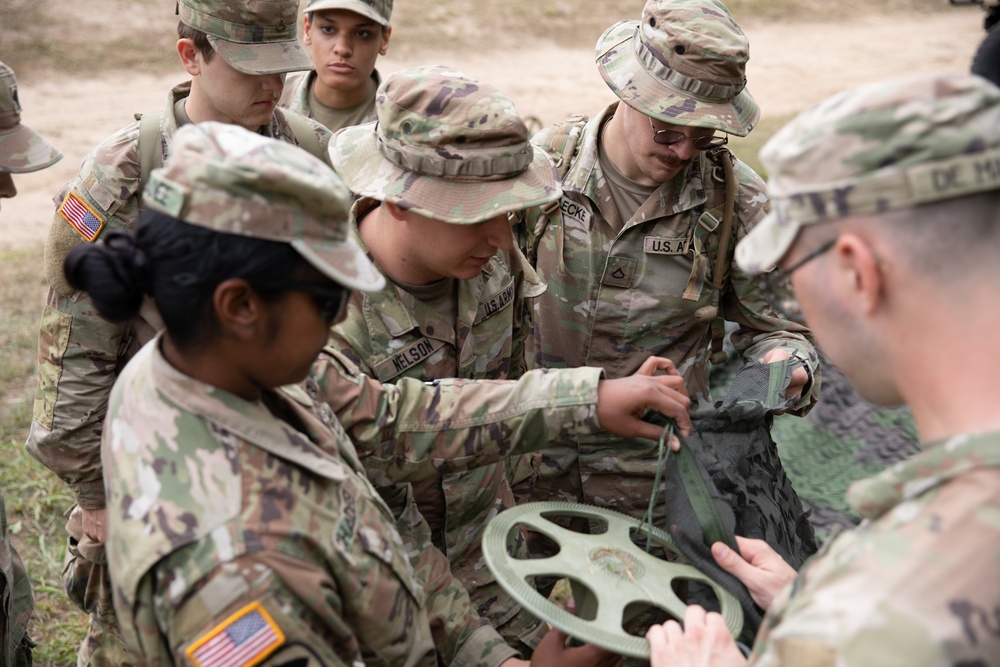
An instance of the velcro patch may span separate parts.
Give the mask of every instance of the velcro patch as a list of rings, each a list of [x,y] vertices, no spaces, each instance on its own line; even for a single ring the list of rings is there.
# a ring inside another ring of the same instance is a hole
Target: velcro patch
[[[378,379],[383,383],[395,377],[412,367],[421,363],[444,345],[443,341],[434,340],[424,337],[408,346],[385,360],[374,365],[373,369]]]
[[[184,653],[195,667],[252,667],[261,663],[277,648],[285,642],[285,636],[269,614],[259,602],[254,602],[245,606],[198,639]]]
[[[105,220],[81,198],[71,191],[57,211],[81,237],[88,242],[94,242],[105,225]]]
[[[644,252],[648,254],[683,255],[688,254],[690,245],[688,236],[680,237],[652,236],[651,235],[644,238]]]

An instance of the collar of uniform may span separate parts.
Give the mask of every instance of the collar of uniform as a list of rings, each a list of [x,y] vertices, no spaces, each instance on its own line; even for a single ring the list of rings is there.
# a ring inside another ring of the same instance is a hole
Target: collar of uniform
[[[887,469],[874,477],[856,482],[849,489],[847,495],[848,504],[864,518],[874,519],[903,502],[917,497],[947,481],[977,468],[1000,466],[1000,431],[980,434],[963,434],[924,447],[920,453]]]
[[[335,480],[342,480],[347,477],[343,465],[321,449],[307,436],[273,415],[261,401],[250,402],[226,391],[208,385],[183,374],[168,363],[160,351],[161,333],[148,345],[152,347],[152,370],[156,380],[157,389],[178,406],[278,457],[295,463],[321,476]],[[320,422],[291,399],[280,392],[271,392],[276,400],[301,417],[307,428],[321,433],[323,428]]]

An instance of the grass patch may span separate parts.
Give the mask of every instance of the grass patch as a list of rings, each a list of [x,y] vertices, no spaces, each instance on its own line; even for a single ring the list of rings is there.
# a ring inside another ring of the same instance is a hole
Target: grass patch
[[[63,590],[61,575],[66,540],[64,512],[74,503],[73,493],[61,480],[25,452],[23,445],[30,425],[36,373],[37,327],[45,292],[45,282],[40,270],[42,263],[41,251],[21,251],[0,254],[0,312],[4,313],[5,323],[0,329],[0,440],[4,455],[0,457],[0,488],[5,498],[12,541],[24,560],[35,598],[35,617],[29,629],[31,635],[39,644],[34,653],[34,665],[62,667],[76,663],[75,652],[85,633],[86,616],[69,602]]]

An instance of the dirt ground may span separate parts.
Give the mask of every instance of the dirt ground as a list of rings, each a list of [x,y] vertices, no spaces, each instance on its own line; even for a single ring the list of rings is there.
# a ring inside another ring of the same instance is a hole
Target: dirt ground
[[[751,44],[751,58],[748,68],[749,90],[759,103],[765,116],[778,117],[790,115],[844,88],[892,76],[931,71],[966,71],[982,35],[982,11],[972,7],[921,15],[864,16],[837,23],[790,23],[742,22]],[[122,72],[95,78],[50,74],[35,78],[18,77],[25,121],[59,147],[66,157],[52,169],[16,177],[19,197],[4,203],[0,252],[41,246],[53,215],[52,197],[77,173],[82,157],[101,139],[130,121],[134,112],[160,110],[169,87],[185,77],[178,65],[176,74],[161,76],[129,72],[126,85]],[[473,52],[449,52],[407,49],[405,61],[391,52],[379,62],[383,73],[406,66],[437,63],[450,65],[499,87],[512,98],[523,115],[534,114],[547,124],[573,113],[594,114],[614,98],[592,64],[595,35],[582,46],[570,49],[543,42],[507,49],[500,45]]]

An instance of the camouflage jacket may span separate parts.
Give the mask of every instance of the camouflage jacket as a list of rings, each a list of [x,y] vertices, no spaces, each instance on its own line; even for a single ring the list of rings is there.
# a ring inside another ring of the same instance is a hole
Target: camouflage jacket
[[[534,367],[602,366],[611,378],[631,375],[650,354],[671,358],[684,376],[691,396],[709,397],[709,359],[712,319],[701,315],[713,304],[712,273],[720,235],[712,232],[722,220],[721,211],[709,211],[711,190],[726,189],[721,172],[704,154],[674,180],[661,186],[622,226],[598,160],[598,131],[615,110],[614,103],[587,124],[562,184],[564,192],[555,224],[543,213],[530,213],[522,230],[525,254],[549,289],[536,301],[533,315],[534,347],[527,358]],[[737,351],[747,358],[761,359],[771,348],[786,347],[803,359],[815,375],[819,363],[806,327],[778,317],[760,292],[757,279],[748,277],[731,261],[718,306],[723,317],[740,325],[732,337]],[[728,255],[731,259],[736,243],[767,212],[765,185],[756,173],[737,159],[739,182],[736,219]],[[792,412],[802,413],[817,401],[818,385],[816,381]],[[532,141],[544,147],[550,129],[541,131]]]
[[[519,250],[507,252],[499,251],[475,279],[456,281],[458,315],[455,321],[446,321],[441,314],[389,281],[380,292],[353,293],[346,318],[334,327],[330,344],[356,363],[362,372],[388,383],[404,376],[426,381],[450,378],[487,379],[516,379],[524,373],[523,350],[528,331],[528,298],[545,291],[530,267],[526,268]],[[434,544],[446,553],[454,574],[464,583],[477,607],[487,606],[485,616],[497,627],[517,613],[520,607],[497,585],[489,569],[481,566],[480,542],[485,525],[496,513],[515,505],[507,471],[502,463],[464,472],[455,472],[419,484],[414,490],[419,509],[434,532]],[[377,203],[365,198],[355,204],[355,213],[368,210]],[[355,226],[351,233],[362,249],[366,247]]]
[[[316,118],[311,110],[309,95],[312,85],[316,78],[317,74],[315,70],[291,73],[286,77],[285,86],[279,104],[283,107],[310,118]],[[368,110],[362,123],[372,122],[377,120],[375,108],[375,97],[372,96]],[[377,68],[372,74],[375,84],[373,89],[377,89],[382,80]],[[328,128],[333,132],[342,128]]]
[[[263,665],[286,664],[288,649],[305,646],[328,664],[437,665],[426,603],[430,595],[464,594],[460,587],[431,592],[414,575],[388,509],[364,475],[352,438],[389,481],[418,481],[450,470],[491,463],[508,454],[512,440],[527,449],[595,430],[598,369],[529,374],[517,385],[447,381],[430,385],[403,378],[398,389],[364,377],[335,353],[322,354],[307,385],[270,392],[251,403],[182,375],[167,364],[154,342],[135,355],[112,390],[104,436],[105,475],[108,492],[108,555],[118,616],[128,645],[150,665],[188,664],[223,634],[242,647],[243,627],[260,632],[257,647]],[[449,665],[496,664],[490,657],[503,643],[470,627],[455,655],[441,658]],[[338,409],[349,415],[350,439],[333,412]],[[316,401],[334,398],[336,405]]]
[[[6,510],[3,496],[0,492],[0,667],[14,667],[17,663],[16,654],[26,632],[34,608],[30,582],[21,559],[9,538]]]
[[[903,664],[913,667],[939,665],[1000,666],[1000,628],[997,623],[1000,606],[1000,432],[957,436],[924,448],[923,452],[869,479],[854,483],[848,494],[848,503],[866,519],[859,527],[837,537],[803,567],[794,583],[773,601],[758,636],[750,664],[762,666],[797,665],[851,667]]]
[[[81,507],[94,510],[104,506],[104,492],[101,478],[100,435],[110,389],[120,367],[163,325],[151,300],[147,299],[139,316],[126,323],[111,323],[100,317],[85,294],[73,291],[62,276],[62,261],[71,248],[85,240],[57,210],[46,245],[46,276],[50,286],[40,322],[38,376],[32,426],[26,443],[29,452],[71,486]],[[95,242],[109,229],[134,229],[138,221],[141,162],[138,122],[134,122],[104,140],[85,157],[79,175],[69,183],[55,201],[60,209],[70,202],[88,214],[79,219],[96,232]],[[171,91],[160,120],[161,149],[164,161],[177,125],[173,104],[190,93],[190,84],[182,84]],[[278,109],[266,131],[273,137],[299,145],[282,110]],[[308,121],[325,153],[319,157],[329,163],[325,150],[331,134],[318,123]]]

